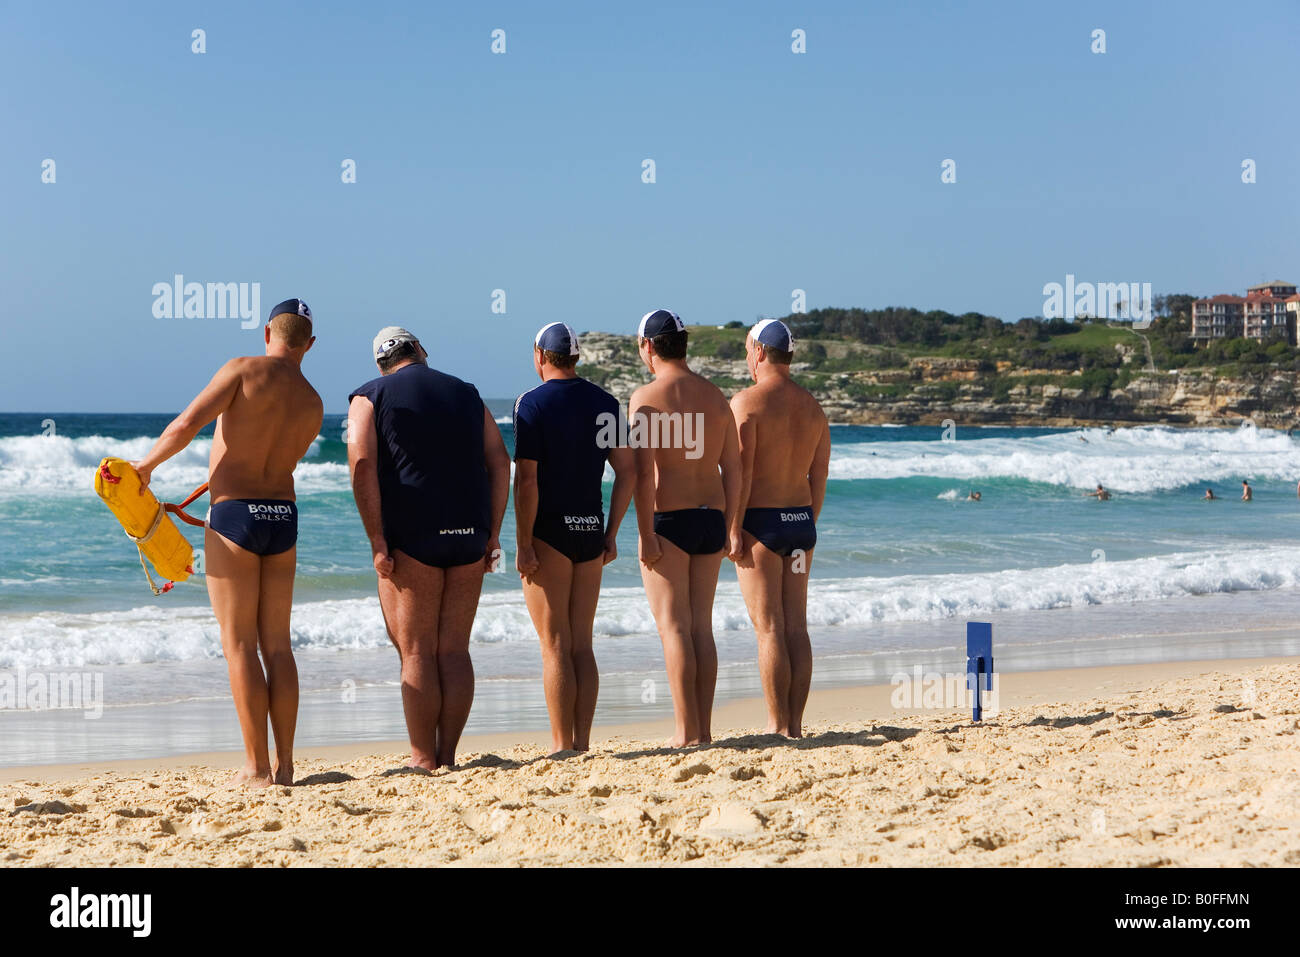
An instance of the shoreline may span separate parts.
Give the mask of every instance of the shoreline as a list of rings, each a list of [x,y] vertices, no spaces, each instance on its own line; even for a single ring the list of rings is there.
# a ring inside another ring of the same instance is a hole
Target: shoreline
[[[1036,704],[1068,701],[1081,694],[1136,689],[1151,682],[1193,677],[1205,673],[1237,674],[1271,666],[1300,666],[1300,656],[1168,661],[1016,672],[998,672],[1002,710]],[[65,781],[108,773],[132,774],[197,767],[230,767],[233,773],[243,762],[242,750],[212,750],[96,761],[0,766],[0,786],[23,782]],[[927,712],[920,708],[894,708],[889,700],[894,687],[887,682],[811,689],[804,723],[861,721],[865,723]],[[295,750],[295,763],[344,763],[377,754],[405,754],[409,747],[407,740],[389,738],[307,746]],[[457,752],[464,755],[530,747],[543,757],[549,749],[548,729],[465,733]],[[593,725],[592,750],[616,741],[668,739],[674,726],[670,716],[640,721]],[[750,696],[721,701],[715,705],[713,725],[718,729],[758,731],[766,719],[762,698]]]
[[[1285,594],[1252,595],[1248,601],[1233,595],[1203,597],[1175,620],[1159,607],[1119,605],[1004,614],[997,616],[997,667],[1002,676],[1125,665],[1243,661],[1274,661],[1300,655],[1300,633],[1290,619],[1292,598]],[[146,681],[153,687],[197,681],[212,685],[213,693],[169,701],[115,701],[110,693],[99,721],[80,708],[0,710],[0,776],[17,769],[167,759],[188,755],[237,754],[241,740],[222,659],[196,664],[183,662],[117,666],[105,672],[104,687],[117,687],[119,682]],[[298,754],[361,742],[402,742],[406,733],[397,685],[395,656],[386,650],[365,649],[302,654],[298,666],[311,679],[301,693],[296,740]],[[813,692],[886,685],[921,668],[925,674],[960,672],[966,663],[959,633],[949,621],[884,623],[872,629],[814,629]],[[484,643],[475,653],[477,688],[465,740],[508,741],[544,735],[550,725],[541,678],[540,651],[535,641]],[[596,729],[649,727],[672,716],[662,663],[637,668],[642,649],[625,641],[611,641],[597,654],[603,666]],[[717,635],[720,661],[715,708],[762,696],[752,634],[725,630]]]

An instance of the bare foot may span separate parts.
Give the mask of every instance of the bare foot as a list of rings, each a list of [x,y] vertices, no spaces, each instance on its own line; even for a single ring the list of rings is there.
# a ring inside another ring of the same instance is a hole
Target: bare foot
[[[693,743],[686,739],[685,735],[677,735],[665,742],[664,747],[672,749],[680,749],[691,745]]]
[[[257,789],[268,787],[273,783],[272,776],[269,770],[261,770],[245,767],[234,776],[229,783],[229,787],[239,787]]]
[[[277,761],[272,770],[272,779],[273,783],[280,785],[292,786],[294,782],[294,774],[292,761],[281,762]]]
[[[435,770],[440,766],[435,759],[419,758],[413,755],[406,765],[407,767],[420,768],[430,771]]]

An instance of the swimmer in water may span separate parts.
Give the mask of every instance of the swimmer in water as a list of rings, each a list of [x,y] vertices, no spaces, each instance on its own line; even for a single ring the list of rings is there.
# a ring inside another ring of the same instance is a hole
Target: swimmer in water
[[[1099,483],[1095,491],[1087,493],[1085,497],[1094,497],[1101,501],[1108,501],[1111,497],[1110,493]]]

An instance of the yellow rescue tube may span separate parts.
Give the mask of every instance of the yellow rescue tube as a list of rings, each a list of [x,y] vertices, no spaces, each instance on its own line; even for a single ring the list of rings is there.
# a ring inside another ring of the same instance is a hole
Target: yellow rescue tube
[[[142,489],[138,474],[128,461],[114,457],[105,457],[97,468],[94,477],[94,489],[120,522],[127,534],[160,575],[174,582],[183,582],[193,573],[194,549],[177,528],[164,508],[148,488]]]

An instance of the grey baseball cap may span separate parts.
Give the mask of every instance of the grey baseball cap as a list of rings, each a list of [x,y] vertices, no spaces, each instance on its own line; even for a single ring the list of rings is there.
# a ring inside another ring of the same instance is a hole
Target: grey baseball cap
[[[380,330],[373,340],[373,354],[375,359],[380,359],[386,357],[394,350],[404,343],[412,343],[419,344],[419,340],[410,332],[402,327],[394,326],[389,326]]]

